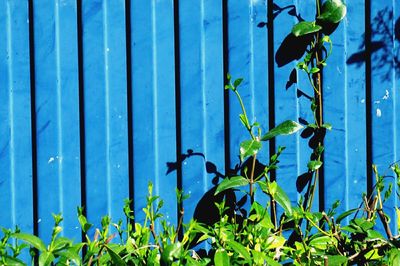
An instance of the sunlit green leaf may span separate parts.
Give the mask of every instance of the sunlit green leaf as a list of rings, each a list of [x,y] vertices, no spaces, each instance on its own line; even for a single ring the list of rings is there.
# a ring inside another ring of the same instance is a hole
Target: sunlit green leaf
[[[293,35],[297,37],[302,36],[308,34],[317,32],[322,29],[322,27],[318,25],[315,24],[315,22],[302,21],[293,26],[292,31],[291,31]]]
[[[228,189],[248,185],[249,183],[248,179],[245,178],[241,176],[234,176],[230,178],[226,177],[218,186],[215,192],[215,195],[219,194],[219,193]]]
[[[292,210],[291,203],[289,198],[282,188],[280,186],[276,186],[276,191],[274,195],[274,198],[279,205],[285,210],[287,216],[292,216]]]
[[[248,262],[246,263],[250,264],[252,260],[250,255],[246,248],[241,244],[233,240],[228,240],[227,239],[226,244],[230,247],[242,257],[244,258],[245,262]]]
[[[346,15],[347,11],[346,5],[340,0],[327,0],[322,6],[321,10],[321,14],[322,15],[318,16],[318,19],[325,22],[333,23],[337,23],[341,21]]]
[[[221,248],[217,250],[214,256],[214,260],[215,266],[230,266],[230,260],[227,251]]]
[[[314,171],[318,169],[322,166],[322,162],[317,160],[314,160],[310,161],[307,165],[307,166],[310,171]]]
[[[261,142],[255,139],[253,139],[251,140],[243,141],[240,145],[240,157],[242,161],[247,157],[256,155],[261,148],[262,146]]]
[[[303,128],[303,126],[294,121],[288,120],[283,122],[265,134],[261,139],[262,141],[266,141],[271,139],[279,135],[287,135],[292,134],[298,131]]]
[[[46,251],[46,247],[42,240],[36,236],[34,235],[23,233],[16,233],[12,235],[19,240],[22,240],[28,243],[37,249],[42,252]]]

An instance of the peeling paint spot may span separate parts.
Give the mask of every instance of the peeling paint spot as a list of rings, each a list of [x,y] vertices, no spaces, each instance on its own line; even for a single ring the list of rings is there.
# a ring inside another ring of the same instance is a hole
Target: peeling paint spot
[[[48,164],[52,163],[55,159],[54,157],[50,157],[48,161]]]
[[[386,92],[382,99],[385,100],[387,100],[389,97],[389,90],[386,90]]]
[[[376,100],[375,102],[374,100],[374,104],[380,104],[380,100]]]
[[[376,110],[376,115],[377,117],[381,117],[382,115],[382,113],[380,109],[378,107]]]
[[[361,99],[361,101],[360,101],[363,105],[365,103],[365,99]]]

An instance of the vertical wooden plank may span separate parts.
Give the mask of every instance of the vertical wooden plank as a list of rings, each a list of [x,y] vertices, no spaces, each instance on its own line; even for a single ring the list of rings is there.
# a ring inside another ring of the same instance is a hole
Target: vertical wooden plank
[[[304,77],[304,73],[298,73],[298,80],[290,76],[295,72],[296,60],[302,59],[302,55],[293,53],[292,51],[302,49],[291,32],[293,25],[299,22],[294,14],[298,15],[301,9],[303,18],[307,20],[313,20],[315,16],[314,9],[315,2],[311,1],[299,4],[295,7],[298,1],[276,1],[275,13],[277,12],[273,22],[274,28],[275,74],[275,117],[276,125],[286,120],[292,120],[296,121],[300,118],[311,121],[309,107],[310,103],[309,98],[313,93]],[[301,138],[299,134],[292,136],[281,136],[276,138],[276,147],[282,146],[286,147],[280,158],[280,164],[279,168],[276,172],[278,183],[285,187],[285,190],[291,199],[292,204],[296,204],[298,197],[296,179],[301,175],[307,172],[306,165],[310,155],[310,150],[307,146],[307,140]],[[299,90],[303,91],[308,97],[302,96],[298,98]],[[294,85],[292,86],[290,81],[298,82],[298,86]],[[318,206],[318,197],[316,197],[314,206]]]
[[[125,9],[124,0],[116,1],[84,1],[82,7],[83,17],[83,49],[85,125],[86,181],[87,192],[86,190],[87,213],[89,220],[98,225],[102,215],[109,214],[115,222],[123,216],[122,208],[124,199],[128,198],[128,158],[126,88],[126,51],[120,47],[125,47]]]
[[[308,79],[307,75],[302,71],[297,69],[297,71],[293,65],[290,66],[294,69],[289,73],[295,76],[291,78],[287,75],[285,88],[287,89],[287,93],[290,91],[295,92],[297,100],[296,107],[297,117],[292,119],[297,119],[306,127],[305,123],[310,123],[312,124],[316,122],[311,108],[312,98],[315,97],[313,88]],[[314,138],[314,134],[311,129],[305,128],[302,133],[296,136],[296,149],[297,173],[296,180],[290,181],[294,183],[294,181],[298,199],[301,193],[304,196],[309,187],[312,175],[309,171],[307,165],[311,158],[314,149],[318,143],[318,139]],[[292,11],[291,16],[296,15],[308,21],[314,21],[316,14],[315,1],[311,0],[309,1],[294,1],[295,9],[292,7],[288,8],[288,12]],[[321,200],[322,195],[320,195],[319,186],[322,178],[316,182],[317,186],[315,191],[312,209],[315,211],[319,211]],[[286,44],[292,43],[293,47],[288,46],[288,49],[296,49],[300,51],[305,48],[300,44],[302,41],[293,41]],[[300,57],[295,57],[294,63],[298,63],[306,55],[304,54]],[[291,199],[295,199],[296,195],[295,191],[293,186]],[[282,57],[283,50],[279,52],[279,57]],[[295,21],[294,24],[300,21],[294,17]],[[289,37],[287,40],[293,37]],[[278,181],[280,180],[278,176]]]
[[[79,120],[79,110],[76,20],[76,6],[75,1],[55,1],[48,3],[41,1],[33,2],[34,20],[35,54],[35,70],[37,141],[38,205],[38,222],[39,236],[47,240],[51,237],[50,233],[54,224],[52,213],[56,214],[61,213],[64,217],[62,234],[76,240],[80,240],[81,232],[76,216],[76,207],[81,205],[80,163]]]
[[[269,116],[268,103],[268,47],[266,22],[267,18],[267,5],[266,1],[254,1],[244,1],[228,2],[228,9],[229,71],[233,79],[242,78],[244,79],[239,91],[243,99],[250,122],[258,121],[264,132],[268,131]],[[239,114],[242,112],[236,96],[231,93],[229,106],[230,110],[230,134],[231,167],[234,168],[239,162],[239,143],[250,138],[248,133],[239,120]],[[262,151],[258,156],[258,160],[262,162],[268,162],[268,143],[265,143]]]
[[[163,210],[166,219],[172,223],[176,223],[177,207],[175,192],[177,185],[176,168],[173,167],[176,163],[175,99],[174,44],[174,16],[173,1],[169,0],[153,1],[133,1],[131,5],[132,40],[132,86],[134,157],[134,200],[137,220],[142,220],[144,216],[142,209],[146,203],[147,187],[150,180],[154,186],[153,193],[161,198],[165,202]],[[167,165],[173,165],[170,172]]]
[[[400,85],[400,5],[397,1],[393,1],[394,17],[393,15],[394,31],[393,35],[394,39],[394,44],[393,48],[394,58],[394,79],[393,100],[394,110],[393,114],[394,132],[394,149],[395,153],[394,157],[397,162],[400,158],[399,150],[400,132],[400,95],[398,89]],[[394,198],[393,199],[393,206],[399,208],[399,198],[395,195],[398,195],[400,187],[395,185],[400,183],[398,179],[394,180],[393,189]],[[394,228],[394,234],[399,233],[400,229],[398,224],[394,223],[391,228]]]
[[[193,215],[200,221],[212,224],[215,214],[214,195],[216,176],[215,170],[224,173],[224,135],[223,86],[222,23],[222,3],[211,0],[202,0],[200,1],[179,1],[180,51],[180,78],[181,97],[180,99],[182,128],[181,137],[182,152],[186,155],[182,167],[182,182],[184,190],[192,196],[184,204],[187,222]],[[215,165],[216,169],[206,166],[207,161],[209,166]]]
[[[332,130],[327,132],[325,144],[325,200],[327,210],[336,200],[340,200],[341,204],[338,209],[338,213],[360,206],[362,193],[367,191],[366,160],[365,86],[365,61],[351,62],[355,54],[360,53],[359,47],[364,45],[363,35],[365,31],[364,23],[365,15],[364,1],[352,1],[347,3],[347,15],[331,37],[333,44],[333,53],[327,61],[328,65],[324,71],[324,119],[326,123],[332,124]]]
[[[371,114],[366,114],[372,116],[372,158],[378,169],[383,176],[392,162],[397,161],[396,140],[396,135],[397,131],[396,124],[396,115],[395,115],[397,95],[395,85],[395,67],[394,62],[395,56],[394,51],[394,2],[391,1],[379,3],[372,0],[371,5],[371,44],[375,48],[371,53],[371,71],[372,85]],[[390,217],[395,217],[395,196],[393,196],[386,202],[384,210]],[[396,187],[395,179],[385,178],[386,189],[391,182]],[[391,223],[394,230],[394,222]],[[383,226],[379,227],[383,232]]]
[[[1,171],[0,182],[0,203],[2,207],[0,211],[1,226],[12,228],[17,225],[26,232],[32,232],[33,203],[32,180],[32,163],[31,150],[32,146],[31,125],[30,87],[29,32],[28,5],[10,1],[0,1],[0,26],[3,30],[1,31],[0,58],[0,82],[2,86],[0,90],[0,136],[0,167]]]

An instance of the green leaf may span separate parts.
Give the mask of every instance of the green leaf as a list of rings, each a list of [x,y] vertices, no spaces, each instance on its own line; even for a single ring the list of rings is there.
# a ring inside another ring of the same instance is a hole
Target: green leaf
[[[42,252],[39,257],[39,266],[48,266],[52,263],[55,258],[53,254],[51,252],[45,251],[46,252]]]
[[[322,127],[327,129],[328,130],[332,130],[332,125],[328,123],[324,123],[322,126]]]
[[[108,253],[109,253],[111,260],[113,264],[114,265],[118,265],[122,266],[127,265],[117,253],[112,249],[108,246],[106,244],[105,248],[106,248]]]
[[[283,122],[265,134],[261,139],[262,141],[266,141],[271,139],[279,135],[289,135],[294,133],[303,128],[303,126],[294,121],[288,120]]]
[[[284,209],[287,216],[292,216],[293,212],[292,211],[291,203],[289,198],[282,188],[280,186],[276,186],[276,191],[274,195],[274,198],[279,205]]]
[[[320,72],[320,69],[318,67],[314,67],[310,69],[310,73],[313,74]]]
[[[319,31],[323,28],[320,26],[315,24],[315,22],[302,21],[293,26],[292,31],[291,31],[293,35],[297,37],[312,33],[314,33]]]
[[[0,257],[0,258],[4,259],[5,265],[20,266],[25,266],[26,264],[22,261],[16,258],[11,257],[7,255],[6,255],[2,257]],[[1,264],[1,260],[0,262]]]
[[[214,258],[214,260],[215,266],[230,266],[230,260],[227,251],[221,248],[219,248],[216,252]]]
[[[268,237],[266,241],[267,243],[267,250],[269,249],[273,249],[282,247],[285,244],[286,240],[283,236],[280,236],[275,235]]]
[[[75,249],[71,248],[69,249],[61,251],[63,252],[58,252],[57,255],[61,255],[59,256],[66,258],[67,260],[71,260],[73,262],[77,265],[79,266],[82,265],[81,258],[79,254]]]
[[[314,161],[310,161],[307,165],[307,166],[310,171],[314,171],[318,169],[322,166],[322,162],[321,161],[313,160]]]
[[[252,140],[243,141],[240,145],[240,157],[242,161],[247,157],[250,156],[256,155],[261,148],[262,147],[262,143],[260,141],[252,139]]]
[[[400,250],[396,248],[392,248],[389,252],[389,265],[400,265]]]
[[[399,232],[400,230],[400,209],[396,207],[397,222],[397,226]]]
[[[242,257],[243,257],[245,261],[250,265],[252,260],[250,255],[246,248],[241,244],[233,240],[227,240],[226,243],[229,246],[237,253]]]
[[[214,194],[215,195],[219,194],[219,193],[228,189],[237,187],[242,186],[248,185],[249,183],[248,179],[245,178],[241,176],[234,176],[230,178],[226,177],[218,186]]]
[[[346,5],[340,0],[327,0],[322,6],[321,10],[321,14],[322,15],[318,16],[318,19],[324,22],[334,23],[338,23],[346,16],[347,10]]]
[[[331,237],[327,236],[322,236],[314,238],[310,241],[309,245],[313,247],[318,249],[323,250],[327,249],[328,246],[333,244],[334,242],[334,241]],[[334,265],[333,263],[332,265]]]
[[[353,208],[355,209],[351,209],[345,212],[344,212],[337,217],[336,219],[336,223],[340,223],[343,219],[347,217],[358,210],[358,208]]]
[[[39,251],[44,252],[46,251],[46,247],[42,240],[34,235],[23,233],[16,233],[12,235],[19,240],[22,240],[28,243],[32,246],[39,250]]]
[[[236,88],[242,83],[243,79],[244,78],[239,78],[235,80],[233,86]]]
[[[243,114],[239,114],[239,116],[240,120],[245,127],[248,128],[248,125],[249,123],[245,115]]]
[[[265,261],[267,262],[267,265],[272,266],[281,266],[281,264],[276,261],[272,258],[268,257],[265,257]]]
[[[347,265],[348,260],[347,257],[339,255],[329,255],[327,256],[328,260],[328,265],[338,265],[336,266],[343,265]]]

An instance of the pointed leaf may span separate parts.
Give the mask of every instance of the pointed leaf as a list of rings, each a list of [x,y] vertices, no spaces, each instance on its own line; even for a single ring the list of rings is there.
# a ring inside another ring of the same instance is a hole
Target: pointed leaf
[[[283,122],[265,134],[261,139],[262,141],[266,141],[271,139],[279,135],[287,135],[292,134],[303,128],[303,126],[294,121],[288,120]]]
[[[317,32],[322,29],[322,27],[318,25],[315,24],[315,22],[302,21],[293,26],[292,30],[292,34],[297,37],[302,36],[308,34]]]
[[[227,190],[228,189],[237,187],[242,186],[248,185],[249,183],[249,181],[245,178],[241,176],[236,176],[229,178],[225,178],[218,186],[216,190],[214,195],[216,195],[223,191]]]
[[[252,139],[252,140],[243,141],[240,145],[240,157],[242,161],[247,157],[250,156],[256,155],[261,148],[262,146],[261,142],[257,140]]]
[[[321,161],[313,160],[314,161],[310,161],[307,165],[307,166],[310,171],[314,171],[318,169],[322,166],[322,162]]]
[[[339,255],[329,255],[327,256],[328,260],[328,265],[347,265],[348,259],[347,257]]]
[[[28,243],[32,246],[39,250],[39,251],[44,252],[46,251],[46,247],[42,240],[36,236],[34,235],[23,233],[16,233],[12,235],[19,240],[22,240]]]
[[[251,256],[247,250],[243,245],[239,243],[234,241],[235,240],[227,240],[226,243],[229,246],[237,253],[242,257],[245,259],[246,263],[251,264],[252,258],[251,260]]]
[[[107,250],[108,254],[109,253],[111,260],[113,264],[114,265],[118,265],[122,266],[127,265],[117,253],[112,249],[108,246],[105,246]]]
[[[339,215],[336,219],[336,223],[340,223],[343,219],[347,217],[358,210],[360,209],[356,208],[353,208],[355,209],[351,209]]]
[[[230,260],[227,251],[221,248],[217,250],[215,254],[214,259],[215,266],[230,266]]]
[[[39,266],[50,266],[53,261],[55,258],[53,254],[51,252],[45,251],[46,252],[42,252],[39,257]]]
[[[318,19],[325,22],[333,23],[337,23],[341,21],[345,16],[347,12],[347,9],[345,4],[340,0],[327,0],[322,6],[321,10],[321,14],[322,15],[318,16]]]
[[[284,191],[280,186],[276,186],[276,191],[274,195],[274,198],[279,205],[285,210],[286,215],[290,217],[293,214],[290,200],[286,193]]]

